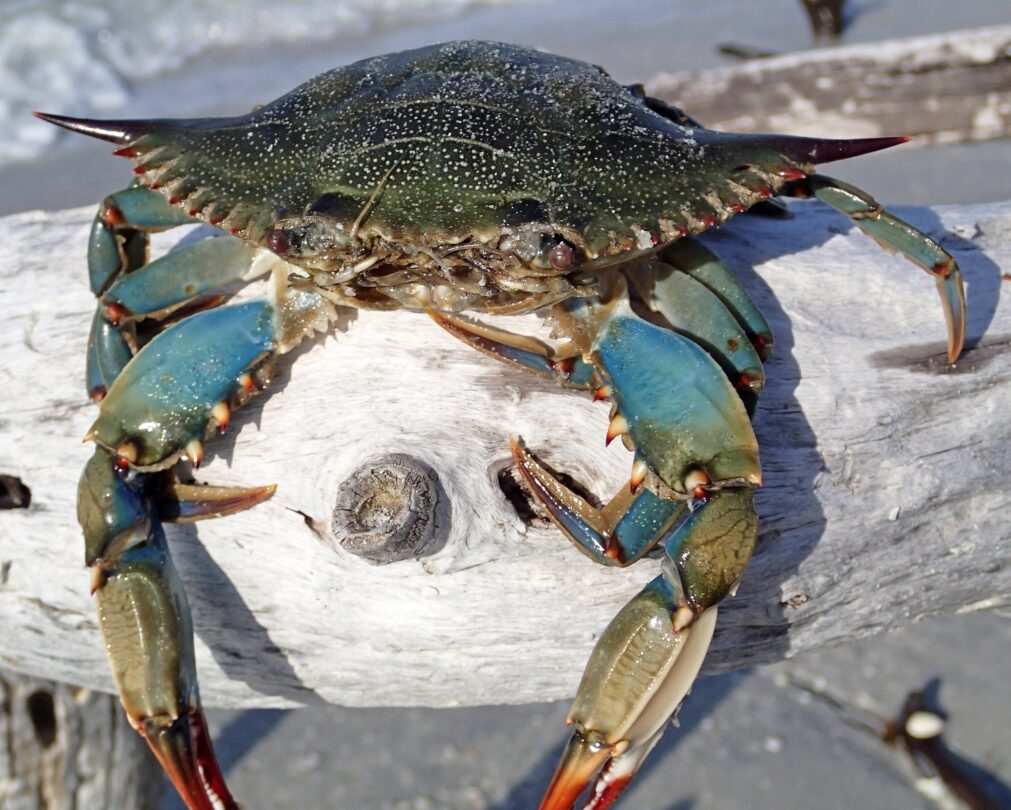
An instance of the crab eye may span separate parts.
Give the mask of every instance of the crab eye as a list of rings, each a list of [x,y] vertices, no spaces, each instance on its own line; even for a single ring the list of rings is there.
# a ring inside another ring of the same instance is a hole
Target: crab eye
[[[571,245],[564,241],[560,241],[548,252],[548,263],[553,269],[560,270],[565,270],[572,266],[575,258],[575,254]]]
[[[284,256],[291,252],[291,244],[285,231],[281,230],[271,230],[266,236],[265,242],[268,249],[279,256]]]

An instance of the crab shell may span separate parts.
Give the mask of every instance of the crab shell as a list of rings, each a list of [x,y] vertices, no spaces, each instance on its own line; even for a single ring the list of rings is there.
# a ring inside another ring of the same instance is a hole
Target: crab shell
[[[86,122],[46,115],[47,120],[118,143],[117,153],[135,159],[139,178],[188,213],[307,268],[316,286],[350,295],[357,306],[422,308],[439,292],[441,308],[518,312],[587,292],[588,272],[647,255],[680,236],[703,231],[765,198],[818,163],[882,148],[905,139],[883,138],[842,141],[719,133],[696,126],[684,113],[613,81],[602,69],[577,61],[503,43],[457,42],[375,57],[324,73],[269,104],[239,117],[186,120]]]

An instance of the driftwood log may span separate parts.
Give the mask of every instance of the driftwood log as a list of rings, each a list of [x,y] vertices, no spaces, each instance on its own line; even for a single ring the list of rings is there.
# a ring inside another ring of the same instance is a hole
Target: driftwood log
[[[760,59],[723,68],[660,74],[645,84],[647,92],[680,107],[710,128],[741,132],[786,132],[816,136],[855,137],[902,134],[915,135],[914,145],[1011,138],[1011,25],[980,28],[920,37],[812,50]]]
[[[608,408],[474,353],[419,313],[349,313],[334,333],[280,358],[270,392],[236,413],[228,435],[211,443],[198,479],[237,485],[280,484],[273,500],[237,516],[169,529],[169,539],[192,602],[203,697],[214,706],[290,706],[319,700],[354,705],[458,705],[542,700],[572,695],[594,639],[620,605],[657,572],[656,559],[623,571],[595,566],[528,509],[509,474],[508,436],[519,435],[548,463],[586,483],[603,499],[625,484],[631,459],[618,443],[603,449]],[[778,343],[756,419],[766,481],[757,498],[763,526],[758,549],[737,595],[725,603],[708,665],[710,672],[770,661],[947,613],[1011,605],[1011,486],[1011,303],[1011,203],[903,211],[956,255],[968,282],[968,349],[955,368],[944,365],[944,323],[932,281],[910,264],[887,255],[843,218],[816,202],[800,202],[788,221],[741,216],[704,240],[736,271],[772,323]],[[0,473],[16,476],[31,490],[30,508],[0,511],[0,667],[103,690],[112,687],[88,589],[74,507],[76,478],[91,449],[79,441],[97,412],[83,391],[84,344],[94,303],[86,285],[83,255],[92,209],[31,213],[0,219]],[[378,566],[361,548],[384,551],[383,522],[409,546],[408,558]],[[505,324],[528,331],[544,328],[534,316]],[[179,240],[177,232],[156,237],[156,253]]]
[[[158,765],[139,736],[129,724],[115,697],[72,686],[0,672],[0,806],[6,810],[74,810],[88,808],[114,808],[118,810],[155,810],[164,792],[164,781]]]

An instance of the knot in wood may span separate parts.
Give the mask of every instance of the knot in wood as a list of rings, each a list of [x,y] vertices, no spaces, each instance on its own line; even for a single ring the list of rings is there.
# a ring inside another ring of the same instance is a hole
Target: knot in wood
[[[381,565],[421,555],[434,534],[436,509],[438,501],[437,476],[426,464],[407,454],[390,454],[370,459],[359,466],[339,488],[332,516],[332,534],[344,549],[373,564]]]

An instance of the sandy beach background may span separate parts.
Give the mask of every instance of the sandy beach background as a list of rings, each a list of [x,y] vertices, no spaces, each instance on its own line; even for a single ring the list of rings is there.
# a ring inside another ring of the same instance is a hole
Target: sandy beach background
[[[376,53],[458,38],[498,39],[532,45],[604,65],[619,81],[644,81],[658,72],[724,64],[715,45],[730,41],[784,52],[813,47],[807,21],[797,0],[653,0],[534,2],[513,0],[301,0],[283,5],[265,0],[230,0],[209,10],[200,0],[108,0],[104,2],[14,1],[0,30],[0,215],[35,208],[57,209],[92,203],[129,180],[129,165],[108,155],[108,146],[58,132],[26,116],[29,109],[112,118],[241,113],[323,70]],[[782,664],[701,680],[681,717],[681,731],[669,732],[622,806],[662,810],[734,808],[915,808],[935,806],[914,791],[898,759],[807,688],[824,687],[854,705],[884,714],[897,708],[905,692],[939,676],[942,701],[952,714],[948,733],[966,754],[1006,782],[1011,782],[1011,690],[1011,630],[1005,616],[980,614],[928,622],[891,635]],[[250,807],[518,810],[535,807],[561,749],[566,703],[526,706],[443,710],[318,707],[297,711],[212,712],[218,748],[234,792]],[[832,171],[891,204],[973,203],[1009,197],[1011,144],[1004,142],[888,151],[849,162]],[[1008,0],[857,0],[844,42],[863,42],[1011,22]],[[182,806],[168,795],[164,810]]]

